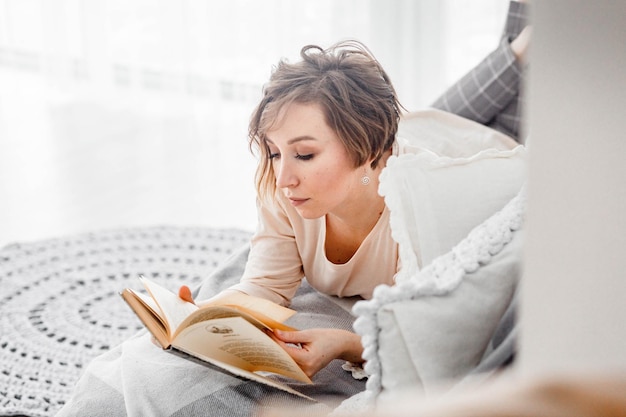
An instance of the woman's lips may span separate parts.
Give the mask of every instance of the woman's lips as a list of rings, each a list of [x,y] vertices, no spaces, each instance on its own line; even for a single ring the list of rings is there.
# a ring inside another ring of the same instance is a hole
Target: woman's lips
[[[296,207],[301,205],[305,203],[305,202],[309,200],[308,198],[302,198],[288,197],[289,200],[292,205],[292,206]]]

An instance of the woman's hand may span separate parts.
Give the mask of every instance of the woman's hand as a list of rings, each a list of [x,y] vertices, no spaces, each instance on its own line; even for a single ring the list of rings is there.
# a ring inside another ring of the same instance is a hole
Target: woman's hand
[[[311,377],[330,363],[333,359],[341,359],[356,363],[363,362],[361,357],[363,349],[360,338],[357,334],[345,330],[322,328],[290,332],[275,330],[271,336],[281,345],[309,377]]]

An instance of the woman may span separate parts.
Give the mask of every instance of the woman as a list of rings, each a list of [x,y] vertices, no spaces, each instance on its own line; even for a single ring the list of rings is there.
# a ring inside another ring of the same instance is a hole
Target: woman
[[[344,42],[325,50],[316,46],[303,47],[300,62],[291,64],[282,62],[277,66],[264,90],[263,98],[253,114],[249,129],[250,146],[261,154],[256,180],[259,197],[259,227],[253,238],[247,265],[240,283],[229,289],[265,298],[281,304],[289,304],[304,277],[313,288],[328,295],[370,297],[375,287],[381,284],[392,285],[398,268],[398,246],[392,237],[388,211],[383,198],[378,192],[379,176],[390,155],[402,153],[395,140],[402,108],[387,74],[364,46],[356,42]],[[338,329],[311,329],[295,332],[276,331],[274,337],[310,377],[335,359],[361,363],[362,348],[358,334]],[[527,29],[508,46],[509,39],[503,39],[503,51],[510,54],[504,66],[516,68],[510,61],[522,60],[528,41]],[[453,90],[440,101],[441,105],[453,103],[460,90]],[[505,99],[507,108],[517,95],[512,94]],[[488,111],[481,113],[483,123],[489,122]],[[499,79],[493,79],[503,84],[502,73],[497,72]],[[486,64],[493,66],[493,59],[486,59]],[[496,115],[502,109],[492,106]],[[513,94],[518,89],[509,88]]]
[[[324,293],[333,295],[370,297],[374,287],[380,283],[392,284],[397,262],[397,246],[391,237],[387,210],[383,199],[378,193],[378,177],[392,151],[400,112],[398,100],[385,72],[362,46],[349,42],[324,51],[316,47],[305,47],[302,51],[302,61],[295,64],[280,63],[265,90],[264,97],[253,116],[250,128],[251,144],[260,150],[261,156],[257,177],[260,228],[253,239],[248,262],[242,281],[235,289],[285,304],[292,298],[304,275],[311,286]],[[358,363],[361,357],[361,345],[357,334],[338,329],[317,329],[298,332],[276,332],[275,337],[310,377],[336,357]]]

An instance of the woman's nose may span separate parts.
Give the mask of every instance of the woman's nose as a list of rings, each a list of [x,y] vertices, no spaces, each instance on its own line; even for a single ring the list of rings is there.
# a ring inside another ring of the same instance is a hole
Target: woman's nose
[[[295,186],[298,182],[297,177],[295,171],[289,162],[281,159],[279,163],[274,166],[276,179],[276,184],[277,188],[287,188]]]

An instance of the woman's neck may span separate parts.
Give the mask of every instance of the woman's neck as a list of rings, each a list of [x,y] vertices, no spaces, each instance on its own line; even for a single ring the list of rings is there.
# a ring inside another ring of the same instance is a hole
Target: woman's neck
[[[367,185],[359,185],[355,194],[349,200],[349,205],[344,207],[339,211],[331,212],[326,215],[326,232],[327,236],[326,243],[327,255],[331,255],[331,252],[341,253],[341,256],[334,256],[335,263],[342,263],[338,260],[347,261],[353,255],[378,222],[385,209],[384,198],[378,194],[379,177],[391,152],[387,152],[375,170],[367,169],[370,180]]]
[[[377,194],[374,198],[366,200],[361,200],[360,203],[354,206],[360,208],[352,211],[352,215],[338,215],[331,213],[326,214],[326,231],[325,250],[327,259],[336,264],[343,264],[349,261],[357,251],[363,242],[375,227],[385,209],[384,199]],[[371,182],[368,186],[372,186]]]
[[[351,230],[355,233],[369,233],[378,220],[384,209],[385,205],[384,199],[376,192],[370,194],[370,190],[376,190],[378,185],[373,182],[366,186],[369,190],[363,192],[358,199],[353,199],[349,207],[340,212],[332,212],[327,214],[327,224],[329,221],[333,224],[342,225],[342,229],[347,230]]]

